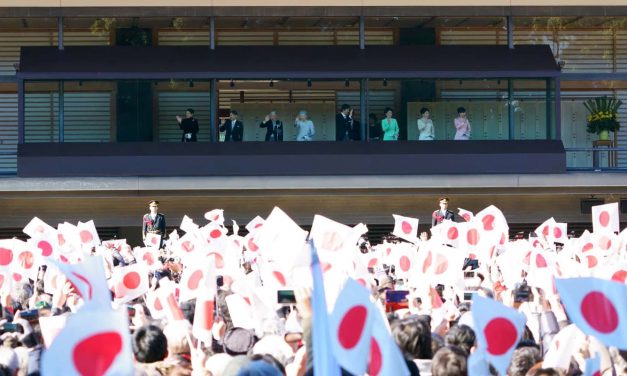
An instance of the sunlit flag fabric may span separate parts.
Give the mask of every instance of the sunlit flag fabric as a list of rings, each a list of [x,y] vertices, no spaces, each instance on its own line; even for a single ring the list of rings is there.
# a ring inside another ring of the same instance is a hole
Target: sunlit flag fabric
[[[111,295],[107,285],[104,266],[104,262],[102,256],[91,256],[86,258],[83,262],[76,264],[67,264],[55,262],[56,266],[74,286],[78,291],[85,302],[85,306],[104,309],[108,309],[111,307],[110,300]]]
[[[112,376],[117,375],[135,375],[130,335],[128,327],[128,317],[125,308],[120,310],[108,310],[88,311],[83,309],[68,318],[66,325],[56,337],[47,351],[42,352],[42,375],[46,376],[65,375],[63,376],[84,375]]]
[[[146,234],[146,238],[144,240],[144,244],[148,247],[159,248],[161,244],[161,235],[151,233],[147,233],[149,234]]]
[[[340,376],[340,368],[334,355],[331,343],[329,320],[326,303],[324,283],[320,264],[314,244],[310,241],[312,280],[313,278],[313,290],[311,299],[312,309],[312,326],[311,330],[313,353],[317,355],[313,357],[313,370],[314,376]]]
[[[184,320],[185,318],[181,310],[175,295],[175,284],[166,278],[162,278],[159,282],[160,287],[156,291],[156,297],[159,299],[154,301],[154,306],[149,308],[153,312],[153,307],[157,311],[163,310],[164,316],[170,321]]]
[[[84,223],[79,221],[77,226],[82,246],[90,247],[95,246],[100,244],[100,240],[93,220]]]
[[[393,230],[392,234],[398,237],[411,242],[417,242],[417,236],[419,220],[415,218],[407,217],[394,214],[395,226]]]
[[[403,355],[390,334],[386,320],[374,305],[370,304],[371,315],[373,316],[373,321],[367,371],[369,376],[405,376],[410,374]]]
[[[212,335],[211,332],[214,320],[214,311],[215,289],[211,289],[205,286],[201,290],[197,297],[195,305],[195,309],[193,327],[193,331],[194,337],[202,341],[206,344],[211,344]]]
[[[223,225],[224,221],[224,210],[220,209],[213,209],[212,211],[206,212],[204,216],[206,220],[207,220],[219,225]]]
[[[198,230],[199,226],[196,224],[194,222],[191,218],[186,215],[183,218],[182,223],[181,221],[180,229],[187,233],[193,233],[197,230]]]
[[[627,349],[627,285],[622,283],[594,278],[571,278],[569,279],[556,279],[555,283],[561,300],[565,307],[570,320],[581,329],[584,333],[595,337],[604,344],[622,349]]]
[[[215,275],[210,271],[214,270],[211,263],[208,258],[198,258],[192,262],[188,263],[182,274],[181,280],[179,284],[180,290],[180,295],[179,300],[181,302],[195,299],[203,288],[208,288],[215,279]]]
[[[159,259],[159,252],[156,248],[150,247],[146,247],[142,248],[135,248],[134,251],[135,257],[138,263],[144,264],[151,270],[155,270],[160,269],[164,266]]]
[[[317,246],[317,250],[321,258],[324,261],[323,252],[328,252],[335,253],[349,247],[351,241],[350,236],[352,232],[352,228],[343,224],[320,215],[315,215],[313,221],[309,238],[313,240]],[[352,245],[356,244],[357,239],[354,239],[354,243]]]
[[[592,215],[593,232],[601,231],[604,230],[614,232],[619,232],[619,208],[618,203],[609,203],[611,204],[599,205],[591,207]]]
[[[112,280],[115,299],[118,302],[128,302],[136,298],[141,296],[147,292],[149,288],[148,270],[144,264],[133,264],[128,266],[115,268],[113,272]]]
[[[65,325],[67,320],[68,316],[64,315],[60,315],[58,316],[43,316],[38,319],[42,336],[43,341],[46,348],[50,347],[54,339],[61,331]]]
[[[585,334],[578,328],[573,323],[558,332],[553,339],[545,356],[542,364],[542,368],[556,368],[569,369],[569,365],[573,354],[578,350],[585,338]]]
[[[472,299],[474,330],[478,340],[479,348],[484,352],[487,359],[497,370],[500,374],[505,375],[514,351],[521,338],[526,320],[524,315],[491,299],[474,294]]]
[[[601,359],[599,354],[597,354],[593,357],[585,360],[585,365],[584,376],[600,376],[602,375],[601,368]]]
[[[28,235],[32,238],[48,233],[52,232],[56,232],[54,228],[43,221],[37,217],[35,217],[24,227],[23,232]]]
[[[258,216],[257,216],[252,220],[245,226],[246,230],[250,233],[254,233],[255,232],[260,228],[262,227],[265,221],[262,217]]]
[[[367,370],[371,339],[372,321],[372,316],[369,312],[370,303],[368,290],[352,279],[348,279],[336,301],[330,320],[331,335],[331,342],[337,362],[346,370],[352,374],[362,374]]]
[[[39,250],[39,256],[44,257],[51,257],[56,258],[58,253],[59,243],[59,237],[56,231],[51,232],[38,234],[27,241],[34,247]]]
[[[467,210],[460,208],[458,208],[458,214],[467,222],[471,221],[474,217],[474,214],[471,212]]]

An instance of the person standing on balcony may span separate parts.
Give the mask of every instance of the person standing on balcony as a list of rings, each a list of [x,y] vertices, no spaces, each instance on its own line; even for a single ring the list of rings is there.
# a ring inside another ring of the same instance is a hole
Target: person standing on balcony
[[[301,110],[295,120],[294,127],[297,128],[298,132],[296,140],[299,141],[312,141],[313,137],[315,133],[314,125],[312,121],[308,119],[308,115],[306,111]]]
[[[393,141],[398,140],[399,134],[399,129],[398,125],[397,120],[393,118],[393,110],[389,107],[384,110],[385,118],[381,122],[382,129],[384,133],[383,138],[384,141]]]
[[[342,104],[340,111],[336,116],[336,141],[342,141],[359,140],[360,136],[359,131],[357,128],[357,123],[353,119],[353,109],[347,104]]]
[[[142,238],[144,241],[148,233],[159,235],[161,236],[161,246],[163,248],[166,229],[165,215],[158,213],[159,202],[155,200],[149,201],[149,212],[143,216],[142,231]]]
[[[449,200],[447,197],[439,198],[439,203],[440,209],[433,212],[432,215],[432,221],[431,223],[433,227],[442,223],[445,219],[448,220],[455,221],[455,216],[454,212],[448,210],[448,206]]]
[[[378,122],[376,114],[370,112],[369,117],[369,129],[368,136],[370,141],[377,141],[381,140],[383,136],[383,132],[381,126],[382,125]]]
[[[460,107],[457,109],[458,117],[454,119],[454,124],[456,129],[456,133],[454,139],[457,140],[469,140],[471,135],[471,127],[467,117],[466,111],[464,107]]]
[[[239,142],[243,141],[243,123],[237,119],[239,113],[235,110],[230,110],[229,120],[222,119],[219,129],[220,132],[225,132],[225,142]]]
[[[434,128],[432,120],[430,118],[430,112],[428,108],[425,107],[420,110],[421,117],[417,121],[417,127],[419,135],[417,140],[424,141],[429,141],[434,140]]]
[[[182,142],[197,142],[197,134],[199,131],[199,124],[197,120],[194,116],[194,111],[191,107],[186,110],[185,119],[178,115],[176,117],[179,127],[183,132],[182,138]]]
[[[271,111],[270,114],[266,115],[264,121],[260,124],[260,128],[266,128],[265,141],[283,141],[283,123],[278,119],[276,111]]]

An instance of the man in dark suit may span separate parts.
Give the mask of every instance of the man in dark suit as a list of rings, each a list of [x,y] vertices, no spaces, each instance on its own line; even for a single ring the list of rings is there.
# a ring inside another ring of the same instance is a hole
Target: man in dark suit
[[[266,128],[265,141],[283,141],[283,126],[282,122],[278,119],[276,111],[271,111],[269,115],[266,115],[264,121],[260,124],[260,128]]]
[[[142,233],[143,241],[146,237],[149,233],[161,235],[161,247],[163,247],[166,233],[166,227],[165,216],[158,212],[159,201],[153,200],[149,202],[149,212],[143,216]]]
[[[230,141],[241,142],[243,139],[243,124],[241,121],[237,120],[238,112],[234,110],[230,110],[230,115],[228,120],[223,119],[219,128],[219,132],[225,132],[225,142],[232,142]]]
[[[446,219],[447,220],[455,221],[455,214],[451,211],[448,210],[448,205],[449,199],[445,197],[439,199],[440,209],[433,212],[432,215],[432,227],[434,227],[442,222]]]
[[[336,140],[341,141],[360,140],[360,133],[357,127],[359,126],[358,123],[353,120],[353,111],[351,107],[346,104],[342,104],[340,112],[336,116]]]

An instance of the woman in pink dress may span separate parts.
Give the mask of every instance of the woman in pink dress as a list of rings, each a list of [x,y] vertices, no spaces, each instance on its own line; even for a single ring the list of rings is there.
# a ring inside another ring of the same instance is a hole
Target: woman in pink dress
[[[471,133],[471,127],[469,122],[467,118],[466,111],[464,107],[460,107],[457,109],[458,117],[454,119],[454,124],[456,129],[456,133],[454,139],[457,140],[469,140]]]

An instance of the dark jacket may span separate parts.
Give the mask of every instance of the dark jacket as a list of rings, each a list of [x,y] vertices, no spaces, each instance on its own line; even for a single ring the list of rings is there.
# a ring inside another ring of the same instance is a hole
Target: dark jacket
[[[276,125],[276,135],[274,128],[272,120],[268,120],[267,122],[263,122],[260,124],[260,128],[266,128],[265,141],[271,141],[271,139],[275,141],[283,141],[283,123],[279,120],[277,120]]]
[[[452,211],[448,210],[446,211],[444,216],[441,216],[441,214],[440,210],[437,210],[432,213],[432,227],[434,227],[439,224],[445,219],[455,221],[455,215]]]
[[[238,142],[243,140],[243,124],[240,120],[235,120],[234,124],[235,125],[231,126],[231,120],[227,119],[223,125],[219,127],[220,132],[226,132],[224,141],[227,142],[234,141]]]
[[[341,112],[336,115],[336,140],[341,141],[347,140],[347,133],[348,135],[348,139],[353,140],[360,140],[360,134],[359,123],[353,119],[347,116],[346,119]]]
[[[191,117],[193,118],[184,118],[179,125],[179,127],[183,132],[182,138],[182,142],[197,142],[197,133],[199,132],[199,128],[198,119]],[[191,139],[185,139],[185,133],[191,133]]]
[[[162,213],[157,213],[154,222],[149,213],[144,215],[143,219],[142,230],[142,234],[145,239],[146,233],[153,233],[161,235],[162,241],[165,237],[166,227],[165,217]]]

